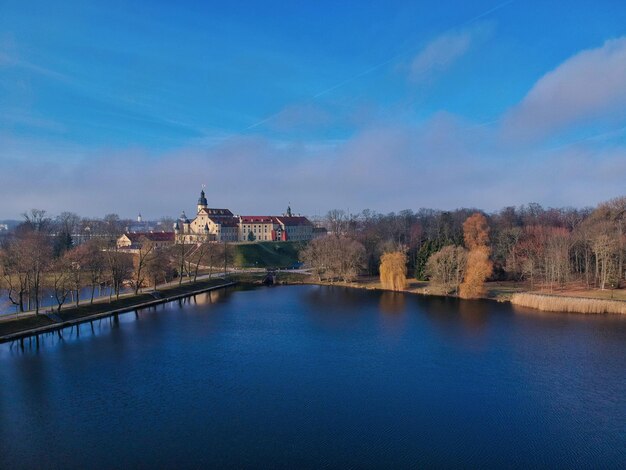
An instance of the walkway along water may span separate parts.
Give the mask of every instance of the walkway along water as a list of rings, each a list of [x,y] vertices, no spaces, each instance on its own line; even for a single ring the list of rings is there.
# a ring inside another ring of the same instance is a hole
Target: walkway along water
[[[201,288],[171,295],[165,295],[159,298],[158,294],[163,294],[163,291],[156,291],[154,297],[157,297],[153,300],[138,302],[119,308],[80,317],[75,319],[63,320],[56,315],[52,318],[48,317],[53,323],[46,325],[33,328],[30,328],[0,336],[0,343],[18,340],[22,340],[27,337],[60,330],[65,328],[118,314],[173,301],[179,299],[214,290],[228,287],[236,285],[237,281],[232,281],[216,285],[205,286]],[[193,285],[186,284],[187,287],[193,287]]]

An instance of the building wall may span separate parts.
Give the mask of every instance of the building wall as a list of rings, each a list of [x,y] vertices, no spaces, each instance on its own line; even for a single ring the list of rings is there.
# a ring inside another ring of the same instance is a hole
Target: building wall
[[[249,242],[248,238],[250,231],[254,236],[254,240],[259,242],[288,240],[289,241],[305,241],[313,238],[313,226],[305,224],[295,225],[289,225],[285,217],[272,217],[271,220],[257,221],[232,218],[239,223],[235,226],[223,226],[217,216],[214,221],[212,216],[205,213],[200,207],[196,218],[188,224],[182,224],[176,238],[179,244],[182,240],[186,243],[200,243],[206,241]],[[204,229],[208,225],[208,236]]]
[[[282,224],[283,229],[287,234],[287,241],[303,241],[312,239],[313,231],[312,225],[293,225],[293,226]]]
[[[248,236],[251,231],[255,237],[255,241],[272,241],[272,233],[275,229],[277,225],[272,222],[256,222],[246,223],[240,222],[238,229],[238,237],[239,241],[249,241]]]
[[[125,235],[121,235],[117,240],[117,247],[120,248],[126,248],[131,246],[132,244],[131,240]]]

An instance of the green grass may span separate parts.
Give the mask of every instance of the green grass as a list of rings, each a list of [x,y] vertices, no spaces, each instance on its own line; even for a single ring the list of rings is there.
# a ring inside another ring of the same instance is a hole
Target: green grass
[[[299,284],[306,283],[310,280],[310,276],[306,274],[287,272],[282,271],[277,274],[276,280],[278,284]],[[242,273],[238,273],[230,276],[233,281],[236,281],[241,284],[260,284],[266,278],[266,273],[252,272],[246,272]]]
[[[303,247],[302,242],[261,242],[255,243],[233,245],[234,253],[234,264],[238,267],[283,268],[291,267],[299,262],[299,252]]]

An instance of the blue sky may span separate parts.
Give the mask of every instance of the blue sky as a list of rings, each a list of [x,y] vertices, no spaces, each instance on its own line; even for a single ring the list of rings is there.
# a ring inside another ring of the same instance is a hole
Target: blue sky
[[[626,3],[619,1],[561,1],[293,2],[29,2],[0,0],[0,218],[16,217],[33,206],[54,214],[67,209],[89,217],[113,213],[154,217],[192,211],[200,186],[205,183],[210,204],[229,207],[236,213],[281,213],[289,201],[297,211],[318,216],[333,208],[396,211],[401,209],[479,207],[489,210],[531,202],[552,206],[586,206],[624,193],[626,174]]]

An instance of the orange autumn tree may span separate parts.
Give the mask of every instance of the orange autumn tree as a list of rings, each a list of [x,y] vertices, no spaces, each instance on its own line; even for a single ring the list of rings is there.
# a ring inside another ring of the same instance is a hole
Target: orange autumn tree
[[[380,272],[380,280],[383,288],[398,291],[403,290],[407,284],[406,275],[407,277],[407,258],[404,251],[396,251],[383,254],[381,257]]]
[[[463,225],[464,237],[465,244],[469,251],[467,258],[467,267],[463,281],[460,286],[459,293],[460,297],[469,299],[482,297],[485,293],[485,280],[491,275],[493,266],[490,257],[491,251],[489,245],[489,227],[485,216],[479,213],[475,213],[466,220]]]

